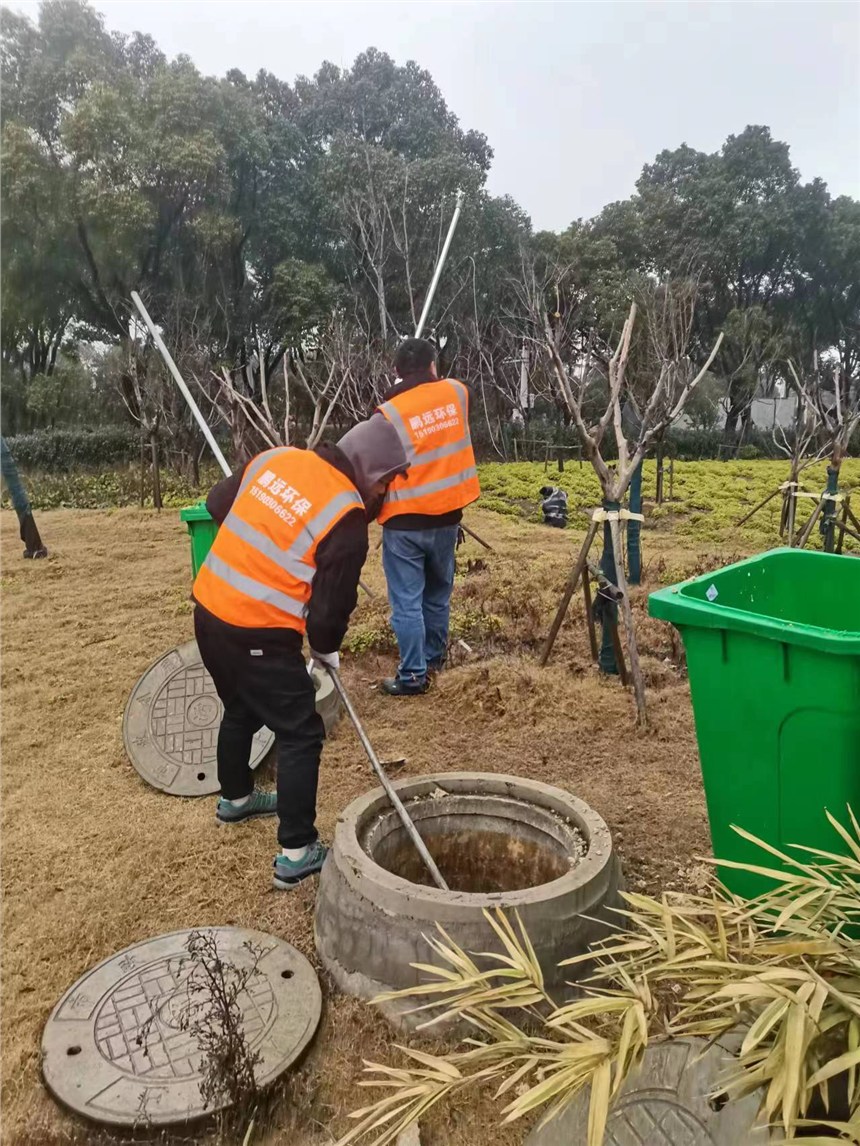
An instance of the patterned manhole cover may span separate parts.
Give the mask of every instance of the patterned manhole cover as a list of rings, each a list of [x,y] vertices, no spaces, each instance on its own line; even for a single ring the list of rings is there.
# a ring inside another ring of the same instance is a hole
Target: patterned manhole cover
[[[211,678],[202,663],[196,642],[192,640],[171,650],[150,666],[135,686],[127,703],[123,721],[123,736],[126,750],[136,770],[152,786],[180,797],[209,795],[219,790],[216,759],[217,736],[223,709]],[[250,766],[255,769],[273,745],[274,734],[264,727],[254,735]]]
[[[182,1122],[212,1113],[203,1104],[200,1087],[206,1068],[195,1031],[212,1005],[200,959],[191,958],[187,945],[191,931],[179,931],[129,947],[90,970],[60,999],[45,1028],[42,1041],[43,1075],[52,1095],[75,1111],[96,1121],[124,1126]],[[205,930],[216,942],[218,959],[229,968],[224,981],[243,986],[237,998],[249,1051],[259,1057],[254,1069],[258,1086],[270,1084],[296,1060],[314,1036],[321,1014],[321,993],[316,975],[306,958],[285,941],[260,932],[226,927]]]
[[[769,1129],[756,1121],[761,1096],[755,1093],[725,1104],[711,1099],[732,1062],[731,1054],[719,1045],[710,1046],[704,1039],[673,1039],[653,1045],[646,1050],[641,1067],[624,1084],[610,1111],[605,1134],[604,1146],[765,1146],[770,1137]],[[587,1146],[589,1093],[582,1093],[560,1114],[527,1138],[525,1146]]]

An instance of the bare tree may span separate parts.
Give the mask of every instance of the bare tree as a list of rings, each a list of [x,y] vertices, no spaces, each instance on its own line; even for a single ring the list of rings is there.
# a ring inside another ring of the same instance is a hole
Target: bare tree
[[[396,246],[409,257],[408,233],[405,222],[408,182],[404,162],[366,143],[347,157],[349,177],[346,181],[339,200],[340,212],[350,229],[359,264],[376,297],[380,337],[385,342],[393,325],[386,298],[386,275],[389,261]],[[399,233],[394,225],[395,213],[398,207],[403,217],[403,230]],[[402,185],[402,197],[396,194],[398,182]],[[400,199],[393,212],[391,199]],[[407,280],[411,292],[411,278],[408,273]]]
[[[273,387],[261,359],[251,364],[252,377],[259,380],[259,390],[253,391],[243,369],[210,371],[208,385],[198,376],[197,381],[210,400],[219,418],[230,427],[235,457],[247,457],[257,449],[301,443],[312,449],[334,425],[341,431],[365,417],[380,402],[390,381],[385,374],[386,353],[379,341],[371,339],[358,323],[339,313],[335,313],[325,328],[318,331],[312,345],[296,348],[284,356],[282,363],[282,385]]]
[[[148,371],[148,359],[143,349],[134,336],[135,331],[120,352],[124,360],[117,376],[117,388],[129,415],[140,431],[140,478],[139,497],[140,507],[144,506],[146,498],[147,451],[149,452],[151,465],[153,506],[159,511],[162,507],[159,460],[159,432],[164,416],[164,390],[160,379],[151,377]]]
[[[817,521],[820,517],[820,528],[826,552],[833,552],[836,547],[835,539],[839,507],[842,497],[839,491],[839,473],[853,436],[860,426],[860,388],[855,388],[854,393],[844,385],[838,374],[825,369],[816,350],[813,356],[812,370],[803,373],[791,359],[788,364],[791,383],[802,405],[811,428],[811,435],[818,439],[819,448],[817,457],[828,457],[827,486],[798,539],[798,546],[805,546]],[[841,530],[855,535],[843,519]]]
[[[550,376],[576,430],[584,452],[599,479],[603,495],[603,508],[595,513],[568,583],[542,654],[541,663],[546,664],[573,593],[586,565],[589,551],[601,523],[604,527],[605,542],[612,552],[616,585],[622,591],[621,604],[627,635],[639,723],[646,723],[644,688],[620,542],[620,522],[629,516],[621,505],[635,471],[649,449],[681,414],[687,401],[714,361],[722,340],[720,334],[703,365],[696,370],[690,356],[697,287],[691,282],[669,282],[653,291],[644,307],[632,302],[619,336],[606,361],[607,389],[603,406],[591,420],[585,403],[593,397],[591,364],[600,358],[596,340],[577,328],[575,308],[565,316],[559,303],[552,313],[548,307],[546,284],[539,286],[533,272],[525,281],[521,292],[536,353],[548,362]],[[627,374],[637,323],[656,372],[647,389],[636,395]],[[614,439],[618,460],[613,466],[605,457],[605,444]],[[623,417],[626,401],[634,402],[638,416],[632,421]]]

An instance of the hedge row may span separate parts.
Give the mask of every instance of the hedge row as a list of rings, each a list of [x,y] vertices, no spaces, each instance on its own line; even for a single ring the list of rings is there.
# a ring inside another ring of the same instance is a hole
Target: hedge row
[[[9,437],[7,441],[13,457],[21,469],[49,473],[63,474],[77,470],[110,467],[139,459],[140,435],[131,427],[109,426],[85,430],[75,429],[41,430]],[[550,440],[550,458],[555,456],[554,446],[572,446],[577,444],[575,432],[558,423],[554,426],[537,424],[511,432],[511,427],[505,427],[505,447],[509,460],[543,460],[546,452],[545,441]],[[724,434],[721,430],[701,431],[675,429],[667,433],[664,448],[666,456],[687,460],[726,459],[736,456],[734,449],[726,447]],[[761,431],[754,431],[736,453],[739,458],[784,457],[776,448],[771,435]],[[478,426],[473,437],[482,460],[499,460],[484,427]],[[614,460],[612,436],[608,434],[604,444],[604,458]],[[853,455],[860,454],[860,432],[848,452]],[[514,440],[518,443],[515,456]]]
[[[13,436],[6,440],[15,462],[22,469],[53,473],[62,473],[81,468],[98,467],[132,461],[140,455],[140,436],[133,428],[111,426],[84,430],[74,429],[42,430]]]

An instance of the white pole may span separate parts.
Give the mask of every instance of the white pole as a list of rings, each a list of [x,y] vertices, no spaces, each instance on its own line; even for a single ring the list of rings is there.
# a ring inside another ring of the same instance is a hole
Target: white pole
[[[417,339],[421,336],[447,256],[460,215],[464,199],[464,194],[463,190],[458,190],[455,211],[446,238],[444,245],[437,263],[420,318],[414,335]]]
[[[225,476],[231,476],[231,470],[212,433],[183,378],[177,368],[158,330],[147,311],[137,291],[131,291],[131,297],[166,364],[190,408]]]
[[[530,409],[529,376],[529,355],[528,346],[525,340],[523,340],[521,361],[520,378],[520,403],[522,409],[527,416]]]

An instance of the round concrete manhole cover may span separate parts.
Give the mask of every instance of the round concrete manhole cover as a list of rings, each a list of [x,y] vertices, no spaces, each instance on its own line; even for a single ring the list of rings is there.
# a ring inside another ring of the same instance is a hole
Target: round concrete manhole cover
[[[712,1098],[732,1061],[730,1053],[718,1044],[711,1046],[702,1039],[680,1038],[652,1045],[646,1050],[641,1067],[626,1080],[610,1111],[604,1140],[605,1146],[766,1146],[770,1138],[769,1128],[757,1122],[760,1095],[754,1093],[740,1100],[723,1103]],[[589,1093],[580,1093],[567,1109],[528,1137],[525,1146],[587,1146]]]
[[[226,927],[166,934],[129,947],[94,967],[65,993],[46,1024],[42,1042],[42,1070],[47,1087],[58,1100],[76,1112],[98,1122],[126,1126],[164,1125],[201,1118],[226,1104],[205,1107],[200,1091],[208,1067],[199,1042],[202,1025],[218,1033],[221,1012],[213,1007],[207,971],[220,962],[224,968],[217,982],[235,995],[248,1051],[255,1058],[254,1073],[258,1086],[265,1087],[293,1064],[315,1035],[321,1012],[321,993],[317,977],[307,959],[285,941],[261,932]]]
[[[169,651],[148,668],[133,690],[126,706],[123,722],[123,737],[127,753],[137,772],[151,785],[170,794],[181,796],[199,796],[213,794],[219,790],[216,759],[217,736],[223,710],[212,680],[202,662],[196,642],[192,640]],[[273,744],[274,734],[264,727],[255,734],[252,746],[251,767],[256,768]]]

